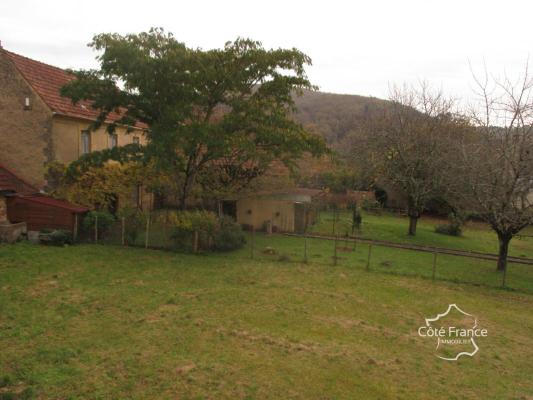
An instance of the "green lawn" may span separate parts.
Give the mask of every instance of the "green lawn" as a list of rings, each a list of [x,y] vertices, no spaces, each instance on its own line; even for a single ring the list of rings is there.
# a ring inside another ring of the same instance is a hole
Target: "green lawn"
[[[251,260],[249,247],[236,252],[196,256],[116,246],[86,245],[58,248],[21,244],[0,247],[0,387],[0,398],[9,398],[9,393],[23,393],[19,397],[47,399],[222,399],[344,399],[530,399],[533,395],[533,296],[526,293],[401,275],[410,268],[425,271],[428,260],[374,250],[370,272],[365,271],[367,248],[362,246],[354,252],[343,252],[337,266],[331,266],[331,241],[310,241],[309,246],[310,265],[301,264],[302,238],[255,236],[256,258]],[[478,340],[480,351],[474,358],[463,357],[456,362],[441,361],[434,354],[435,342],[416,335],[425,318],[444,311],[450,302],[477,316],[481,326],[489,330],[489,336]],[[275,249],[276,255],[262,253],[267,245]],[[276,261],[280,256],[293,262]]]
[[[446,223],[446,219],[440,219],[424,216],[418,221],[417,233],[414,237],[407,235],[408,218],[385,212],[381,215],[363,214],[363,221],[360,231],[355,234],[365,238],[384,240],[402,243],[407,243],[483,252],[496,254],[498,250],[498,240],[496,234],[488,228],[485,224],[477,222],[468,222],[461,237],[456,237],[435,233],[435,225]],[[533,237],[516,237],[511,242],[510,255],[533,258]],[[321,212],[319,221],[311,228],[311,232],[331,235],[333,232],[333,212]],[[343,235],[347,232],[351,233],[351,212],[344,211],[339,213],[339,220],[336,224],[335,230],[336,234]],[[532,235],[532,229],[527,229],[522,233]]]

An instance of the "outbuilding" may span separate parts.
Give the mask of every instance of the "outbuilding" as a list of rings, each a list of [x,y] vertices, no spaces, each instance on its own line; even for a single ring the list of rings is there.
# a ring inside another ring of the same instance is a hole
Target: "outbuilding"
[[[14,223],[21,222],[26,222],[28,231],[40,231],[44,229],[61,229],[70,231],[76,236],[80,224],[84,214],[88,212],[89,208],[80,206],[61,200],[52,198],[42,194],[15,194],[7,196],[7,216],[10,222]]]
[[[228,199],[222,202],[222,213],[231,216],[246,229],[253,229],[258,231],[285,232],[294,232],[303,233],[314,221],[316,217],[316,206],[314,202],[323,192],[320,190],[299,188],[285,190],[260,192],[248,195],[235,199]]]

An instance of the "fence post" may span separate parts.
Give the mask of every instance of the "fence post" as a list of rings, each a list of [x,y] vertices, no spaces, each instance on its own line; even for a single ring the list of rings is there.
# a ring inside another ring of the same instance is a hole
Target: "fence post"
[[[74,214],[74,222],[73,237],[73,241],[75,242],[77,241],[78,231],[78,214]]]
[[[193,253],[195,253],[195,255],[198,251],[198,232],[196,229],[193,233]]]
[[[437,254],[438,254],[436,250],[434,251],[433,262],[432,279],[434,281],[436,277],[436,272],[437,258]]]
[[[254,259],[254,255],[255,239],[255,228],[256,227],[252,226],[251,239],[251,259]]]
[[[307,264],[308,262],[308,243],[307,230],[304,235],[304,263]]]
[[[368,253],[368,257],[366,267],[367,272],[370,268],[371,255],[372,247],[372,243],[370,243],[369,246]]]
[[[336,210],[337,209],[333,209],[333,222],[332,231],[332,235],[335,235],[336,217],[337,219]]]
[[[99,243],[98,242],[98,215],[95,215],[95,233],[94,231],[95,237],[95,244]]]
[[[333,265],[336,266],[337,264],[337,246],[338,236],[335,236],[334,244],[334,248]]]
[[[149,230],[150,218],[150,214],[148,213],[146,220],[146,224],[145,241],[145,248],[148,248],[149,240]]]
[[[125,244],[125,217],[122,217],[121,220],[121,243],[123,247]]]

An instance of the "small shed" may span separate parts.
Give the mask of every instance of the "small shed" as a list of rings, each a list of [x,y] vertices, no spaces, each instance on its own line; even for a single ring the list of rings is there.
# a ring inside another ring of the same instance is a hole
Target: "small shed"
[[[6,197],[14,193],[35,193],[39,190],[21,178],[6,166],[0,163],[0,224],[4,224],[8,223],[7,214],[7,204]]]
[[[252,195],[247,195],[234,200],[226,200],[222,202],[222,209],[223,213],[233,216],[245,229],[264,230],[270,229],[274,232],[296,232],[303,233],[307,227],[315,221],[316,213],[312,201],[323,192],[320,190],[297,188],[294,189],[266,192],[259,192]]]
[[[76,205],[66,201],[52,198],[42,194],[14,194],[6,196],[7,204],[7,214],[9,221],[13,223],[26,222],[29,231],[39,231],[45,229],[62,229],[67,230],[75,234],[78,232],[78,227],[84,214],[89,211],[89,208]]]

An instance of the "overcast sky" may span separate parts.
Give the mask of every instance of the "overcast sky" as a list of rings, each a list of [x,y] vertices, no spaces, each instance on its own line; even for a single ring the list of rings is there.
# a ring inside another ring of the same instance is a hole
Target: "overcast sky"
[[[262,41],[266,47],[298,47],[314,60],[308,72],[311,79],[322,91],[387,97],[389,84],[409,82],[425,79],[454,96],[469,97],[473,86],[469,63],[477,73],[482,73],[484,62],[492,74],[516,76],[523,70],[526,61],[533,49],[533,1],[449,1],[379,1],[375,0],[355,1],[272,1],[203,1],[199,0],[183,1],[134,0],[124,1],[66,1],[0,0],[0,39],[4,48],[44,62],[62,67],[81,68],[95,67],[94,53],[86,45],[95,33],[108,32],[130,33],[144,31],[154,26],[163,27],[189,46],[206,48],[221,47],[225,42],[240,36]]]

